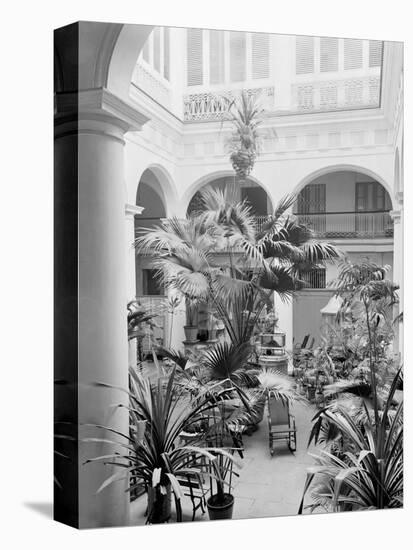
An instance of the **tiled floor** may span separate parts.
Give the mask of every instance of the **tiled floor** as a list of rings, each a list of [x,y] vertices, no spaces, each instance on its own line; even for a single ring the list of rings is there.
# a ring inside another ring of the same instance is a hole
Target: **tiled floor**
[[[275,443],[273,458],[269,453],[268,438],[268,429],[266,413],[257,431],[250,436],[244,436],[244,442],[245,452],[244,459],[239,461],[243,465],[239,471],[240,475],[233,484],[233,492],[235,499],[233,519],[242,519],[275,516],[296,515],[299,506],[306,476],[306,468],[313,463],[313,459],[308,453],[307,443],[311,425],[311,419],[315,412],[314,407],[301,403],[294,403],[291,412],[295,415],[297,428],[297,450],[293,455],[284,442]],[[131,504],[131,525],[141,525],[145,523],[146,494]],[[192,507],[190,501],[187,497],[183,503],[184,521],[190,521],[192,516]],[[196,521],[208,520],[208,513],[203,514],[198,509],[196,517]]]

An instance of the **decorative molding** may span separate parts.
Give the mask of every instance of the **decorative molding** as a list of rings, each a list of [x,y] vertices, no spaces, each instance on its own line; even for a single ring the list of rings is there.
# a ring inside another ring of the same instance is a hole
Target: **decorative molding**
[[[401,222],[401,210],[393,210],[389,212],[389,214],[391,217],[395,225]]]
[[[144,207],[136,205],[128,204],[126,204],[125,207],[125,212],[126,216],[129,216],[134,217],[135,215],[139,215],[143,212],[144,208]]]
[[[396,192],[396,199],[402,206],[404,198],[404,194],[403,191],[400,191]]]
[[[95,89],[85,90],[78,93],[60,93],[55,95],[55,120],[57,124],[75,120],[84,121],[90,120],[107,122],[119,127],[123,132],[132,131],[140,131],[145,123],[149,121],[149,117],[135,106],[126,102],[104,88],[97,88]]]

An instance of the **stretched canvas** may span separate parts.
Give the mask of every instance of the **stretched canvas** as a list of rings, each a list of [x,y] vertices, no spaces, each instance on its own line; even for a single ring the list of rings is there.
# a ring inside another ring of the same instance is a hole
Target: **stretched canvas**
[[[403,245],[403,43],[340,37],[299,36],[227,30],[90,22],[79,22],[55,30],[55,520],[80,528],[241,519],[403,507]]]

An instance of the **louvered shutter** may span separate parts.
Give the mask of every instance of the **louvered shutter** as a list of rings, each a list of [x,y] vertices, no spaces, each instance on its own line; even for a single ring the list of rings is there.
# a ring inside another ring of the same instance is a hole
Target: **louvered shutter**
[[[383,43],[380,41],[369,41],[369,67],[374,67],[381,66],[382,60]]]
[[[210,30],[210,61],[210,84],[219,84],[224,82],[225,75],[224,56],[224,31]]]
[[[153,63],[154,69],[158,72],[160,72],[160,27],[156,27],[154,30],[153,40],[154,42],[154,56]]]
[[[203,81],[203,29],[187,29],[187,85],[189,86],[202,85]]]
[[[320,38],[320,72],[334,72],[338,71],[338,39],[334,38]]]
[[[358,69],[362,68],[363,62],[363,41],[358,39],[344,39],[344,70],[354,69]]]
[[[230,32],[230,80],[233,82],[237,82],[245,80],[246,76],[246,37],[245,33],[239,32]]]
[[[170,79],[170,30],[167,26],[163,28],[164,36],[163,46],[164,54],[164,78],[168,80]]]
[[[252,79],[264,79],[269,77],[269,34],[252,34],[251,38],[252,56]]]
[[[296,36],[296,74],[308,74],[314,72],[314,37],[304,36]]]

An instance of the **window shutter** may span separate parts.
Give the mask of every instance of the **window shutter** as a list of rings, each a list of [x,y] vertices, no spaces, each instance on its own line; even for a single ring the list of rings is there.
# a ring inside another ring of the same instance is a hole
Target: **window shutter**
[[[338,71],[338,38],[320,38],[320,72],[334,72]]]
[[[296,36],[296,74],[308,74],[314,72],[314,37],[304,36]]]
[[[154,30],[154,37],[153,35],[154,43],[154,62],[153,60],[154,69],[158,72],[160,72],[160,27],[156,27]]]
[[[344,70],[354,69],[358,69],[362,68],[363,60],[363,41],[358,39],[344,39]]]
[[[269,34],[252,34],[251,41],[252,39],[252,79],[262,79],[269,78]]]
[[[246,37],[245,33],[239,32],[230,32],[230,80],[233,82],[237,82],[245,80],[246,76]]]
[[[210,84],[219,84],[224,82],[225,75],[224,58],[224,31],[210,30]]]
[[[164,39],[163,43],[164,49],[164,78],[168,80],[170,79],[170,30],[167,26],[163,28],[164,35]]]
[[[203,29],[187,29],[187,85],[189,86],[202,85],[203,81]]]
[[[380,41],[369,41],[369,67],[380,67],[382,62],[383,43]]]

